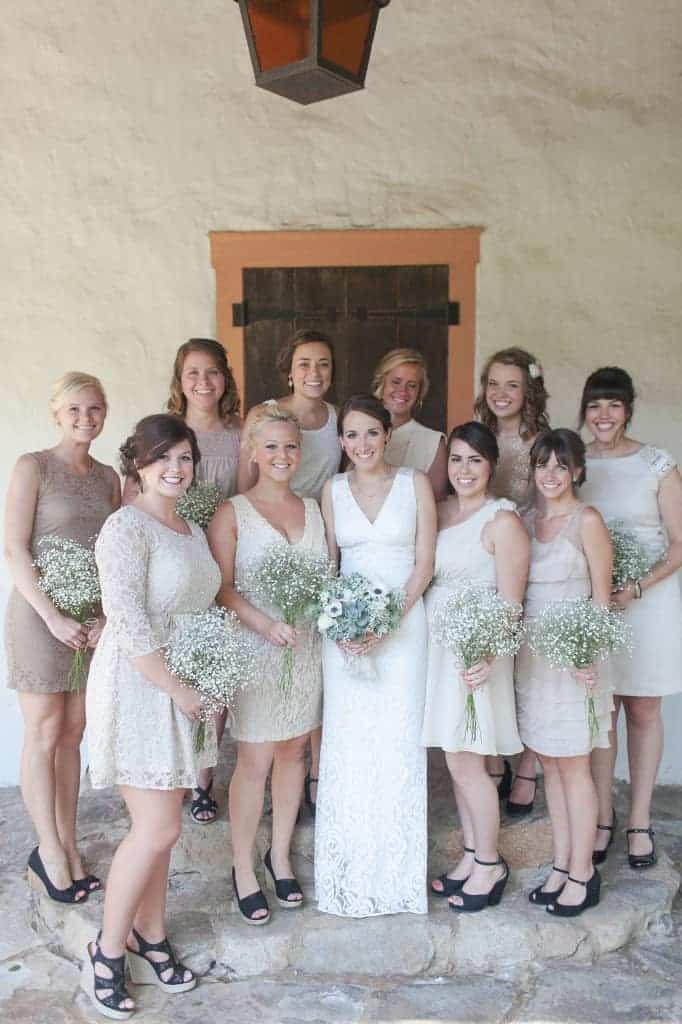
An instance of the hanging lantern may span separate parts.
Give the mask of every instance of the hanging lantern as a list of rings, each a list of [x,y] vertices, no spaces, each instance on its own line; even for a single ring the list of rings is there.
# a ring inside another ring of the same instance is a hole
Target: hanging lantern
[[[390,0],[237,0],[240,7],[257,85],[302,104],[308,104],[363,88],[373,39],[380,8],[387,6]]]

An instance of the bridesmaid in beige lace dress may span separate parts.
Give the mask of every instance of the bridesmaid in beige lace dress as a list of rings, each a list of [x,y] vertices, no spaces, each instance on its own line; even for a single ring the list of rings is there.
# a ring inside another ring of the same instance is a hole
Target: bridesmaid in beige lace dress
[[[39,587],[33,561],[39,539],[51,533],[89,545],[121,498],[118,477],[111,467],[103,465],[89,455],[90,445],[102,431],[108,406],[100,380],[87,374],[70,372],[56,382],[50,405],[61,438],[54,448],[20,456],[9,482],[5,517],[5,550],[14,585],[7,609],[5,639],[8,662],[8,686],[17,690],[25,727],[21,775],[22,795],[38,836],[38,846],[31,855],[29,881],[41,884],[51,897],[62,902],[78,902],[100,886],[99,880],[85,872],[76,847],[76,817],[80,778],[80,744],[84,727],[84,690],[68,692],[67,678],[75,649],[96,646],[102,623],[89,629],[59,611]]]
[[[304,755],[311,731],[319,727],[321,719],[321,654],[319,637],[311,624],[297,629],[281,621],[278,611],[248,589],[248,572],[257,567],[267,549],[276,544],[326,553],[325,531],[317,502],[312,498],[302,499],[293,493],[289,485],[300,463],[301,433],[295,416],[275,405],[263,404],[250,411],[244,445],[257,469],[258,482],[244,494],[233,497],[218,510],[209,527],[209,542],[222,571],[223,580],[218,601],[235,611],[245,626],[256,634],[261,682],[239,694],[232,712],[231,734],[238,742],[237,764],[230,785],[229,806],[233,851],[233,884],[240,911],[247,924],[262,925],[270,919],[270,910],[255,875],[253,860],[256,834],[262,813],[265,783],[272,768],[272,845],[264,860],[279,905],[290,910],[301,906],[303,894],[290,866],[290,846],[304,782]],[[285,699],[281,689],[282,655],[287,647],[293,650],[293,683]]]
[[[512,500],[521,510],[529,501],[530,471],[529,454],[536,436],[550,427],[545,409],[548,397],[541,365],[532,354],[517,346],[495,352],[485,363],[480,376],[480,390],[475,403],[475,416],[495,433],[500,457],[491,488],[496,497]],[[529,751],[525,751],[519,760],[513,787],[511,765],[499,758],[489,758],[488,769],[493,777],[501,780],[497,789],[501,799],[507,797],[506,812],[513,816],[521,816],[532,811],[536,785],[536,757]]]

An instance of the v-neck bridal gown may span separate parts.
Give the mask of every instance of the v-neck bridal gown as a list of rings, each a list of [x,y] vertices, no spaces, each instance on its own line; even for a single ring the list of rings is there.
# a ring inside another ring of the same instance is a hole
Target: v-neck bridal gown
[[[419,745],[425,693],[426,625],[422,600],[417,601],[396,632],[369,653],[375,672],[371,677],[350,670],[338,645],[323,641],[324,713],[316,824],[315,861],[316,894],[320,910],[342,916],[361,917],[403,912],[426,913],[427,825],[426,750]],[[336,537],[341,554],[341,575],[357,572],[392,589],[403,587],[414,569],[417,511],[413,469],[399,468],[386,499],[373,523],[366,517],[351,492],[347,475],[337,475],[331,483]]]

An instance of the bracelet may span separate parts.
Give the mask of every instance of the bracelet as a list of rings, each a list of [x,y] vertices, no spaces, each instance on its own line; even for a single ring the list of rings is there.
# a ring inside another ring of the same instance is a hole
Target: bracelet
[[[641,599],[642,595],[641,580],[633,580],[634,599]]]

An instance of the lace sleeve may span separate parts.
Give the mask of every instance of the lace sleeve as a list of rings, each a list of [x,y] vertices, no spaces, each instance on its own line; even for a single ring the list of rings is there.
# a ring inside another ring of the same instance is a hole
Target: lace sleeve
[[[645,445],[639,450],[647,465],[655,474],[659,481],[665,478],[676,466],[676,461],[670,453],[653,445]]]
[[[107,618],[107,625],[113,632],[122,651],[131,658],[144,655],[159,649],[162,645],[155,633],[147,612],[145,597],[151,538],[145,526],[130,508],[125,508],[109,517],[102,528],[95,547],[96,559],[100,577],[103,610]]]

